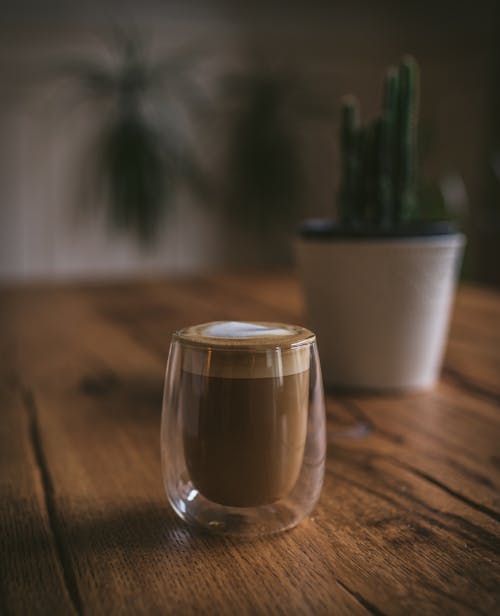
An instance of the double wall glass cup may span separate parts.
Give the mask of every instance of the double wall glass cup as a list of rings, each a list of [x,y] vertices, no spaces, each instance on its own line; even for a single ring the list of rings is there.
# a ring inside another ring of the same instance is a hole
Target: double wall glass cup
[[[171,343],[165,382],[161,436],[162,470],[166,492],[173,509],[187,522],[222,533],[241,535],[258,535],[277,532],[293,527],[311,512],[319,497],[323,479],[326,449],[324,396],[315,335],[305,328],[278,323],[214,322],[186,328],[175,333]]]

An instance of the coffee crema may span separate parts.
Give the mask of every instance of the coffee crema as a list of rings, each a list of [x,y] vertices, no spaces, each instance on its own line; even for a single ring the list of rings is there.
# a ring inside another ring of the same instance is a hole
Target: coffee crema
[[[309,387],[310,346],[315,336],[304,328],[273,323],[214,322],[182,330],[175,335],[182,341],[182,352],[179,400],[185,463],[193,485],[203,496],[218,504],[235,507],[252,507],[273,503],[289,494],[297,481],[302,464],[306,439]]]

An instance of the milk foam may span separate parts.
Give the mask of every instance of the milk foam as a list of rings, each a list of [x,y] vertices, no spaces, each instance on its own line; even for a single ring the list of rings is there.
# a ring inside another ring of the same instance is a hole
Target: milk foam
[[[221,322],[209,324],[204,331],[204,335],[209,337],[220,338],[240,339],[268,336],[281,336],[290,335],[290,329],[276,327],[276,328],[260,324],[234,321]]]

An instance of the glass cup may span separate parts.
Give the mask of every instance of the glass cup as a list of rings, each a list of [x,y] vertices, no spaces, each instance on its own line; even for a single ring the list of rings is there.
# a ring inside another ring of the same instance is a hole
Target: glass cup
[[[161,436],[162,470],[167,497],[176,513],[187,522],[219,532],[238,535],[260,535],[292,528],[310,513],[318,500],[323,480],[326,450],[324,395],[315,335],[305,328],[277,323],[212,322],[186,328],[175,333],[171,343],[165,382]]]

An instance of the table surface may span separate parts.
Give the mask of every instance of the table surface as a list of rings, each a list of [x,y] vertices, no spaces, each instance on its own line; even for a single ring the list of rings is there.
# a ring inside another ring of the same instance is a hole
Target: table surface
[[[218,319],[303,321],[303,305],[298,285],[291,275],[279,272],[220,275],[134,283],[3,287],[0,300],[1,390],[0,456],[0,613],[15,614],[412,614],[494,614],[500,611],[499,469],[500,465],[500,294],[471,286],[459,289],[441,383],[429,393],[391,396],[327,395],[329,442],[324,490],[313,516],[292,531],[251,542],[194,532],[174,515],[165,498],[160,475],[159,432],[164,371],[171,332],[186,324]]]

